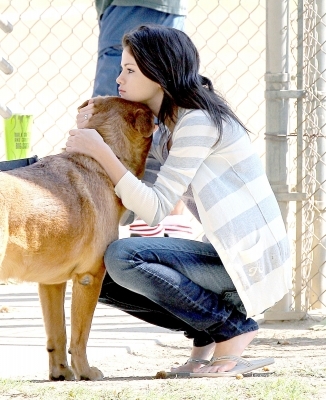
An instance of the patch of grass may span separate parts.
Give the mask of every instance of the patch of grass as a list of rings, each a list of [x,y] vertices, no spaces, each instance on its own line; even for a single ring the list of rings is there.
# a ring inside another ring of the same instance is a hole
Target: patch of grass
[[[138,397],[142,400],[236,400],[245,400],[249,399],[256,400],[307,400],[311,399],[315,391],[308,385],[297,379],[262,379],[253,381],[249,379],[225,381],[217,379],[212,380],[210,379],[201,384],[200,380],[188,380],[183,384],[184,381],[176,381],[171,384],[164,385],[159,392],[155,391],[149,391],[145,397]]]
[[[47,383],[41,384],[33,382],[8,380],[0,380],[0,395],[5,395],[7,399],[13,399],[17,400],[29,398],[40,400],[104,400],[119,400],[132,399],[133,393],[129,390],[109,390],[109,382],[107,388],[103,387],[93,387],[92,383],[88,382],[68,382]],[[0,399],[4,399],[1,396]]]
[[[279,370],[274,374],[278,377],[286,376],[299,377],[304,378],[302,377],[315,378],[326,378],[326,368],[321,368],[319,367],[313,368],[306,366],[305,367],[297,368],[284,368]]]
[[[315,394],[315,390],[308,384],[300,379],[294,378],[277,378],[279,379],[265,381],[255,382],[254,386],[246,383],[244,388],[247,395],[244,399],[267,400],[305,400],[312,399],[313,395]]]
[[[134,388],[132,381],[128,383],[128,387],[122,387],[118,389],[116,383],[114,389],[109,382],[77,382],[39,383],[24,381],[0,380],[0,399],[10,399],[21,400],[27,398],[41,400],[165,400],[249,400],[309,400],[314,398],[316,392],[313,386],[299,378],[278,378],[270,377],[265,379],[253,378],[246,378],[241,380],[207,379],[183,379],[155,380],[143,382]]]

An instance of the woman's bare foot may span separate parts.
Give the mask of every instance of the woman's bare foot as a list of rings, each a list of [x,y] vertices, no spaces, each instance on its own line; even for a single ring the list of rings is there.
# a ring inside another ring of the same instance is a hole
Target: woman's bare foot
[[[187,363],[179,367],[173,368],[171,368],[171,372],[175,373],[186,372],[196,372],[205,364],[198,362],[193,361],[189,361],[190,359],[201,360],[205,360],[209,361],[211,358],[213,356],[216,344],[215,343],[211,343],[211,344],[201,347],[193,347],[191,353],[190,358],[187,362]]]
[[[235,337],[229,340],[215,344],[215,350],[213,356],[215,358],[225,356],[236,356],[240,357],[245,349],[251,342],[257,334],[259,330],[255,330],[257,331],[248,332],[241,335]],[[232,361],[224,361],[217,361],[212,365],[206,366],[202,366],[199,371],[197,369],[193,372],[225,372],[231,370],[236,366],[236,362]]]

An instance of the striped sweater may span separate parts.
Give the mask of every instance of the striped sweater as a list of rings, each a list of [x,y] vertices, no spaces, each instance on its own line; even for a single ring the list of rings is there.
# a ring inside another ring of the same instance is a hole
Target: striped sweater
[[[218,130],[202,110],[181,110],[172,137],[172,147],[167,151],[168,134],[158,129],[154,136],[145,179],[152,183],[152,186],[139,180],[128,171],[114,188],[127,209],[131,210],[150,225],[155,225],[171,212],[180,197],[201,223],[206,236],[218,253],[244,304],[248,317],[259,314],[279,301],[291,289],[291,268],[289,243],[279,207],[268,181],[259,157],[254,151],[247,133],[236,121],[223,122],[223,133],[220,141]],[[157,174],[152,164],[155,159],[161,166]]]

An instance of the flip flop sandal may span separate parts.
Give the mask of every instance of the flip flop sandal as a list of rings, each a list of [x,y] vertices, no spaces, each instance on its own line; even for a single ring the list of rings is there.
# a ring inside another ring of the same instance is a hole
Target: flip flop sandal
[[[248,361],[242,358],[234,356],[224,356],[222,357],[212,358],[209,365],[212,365],[218,361],[227,360],[234,361],[238,363],[231,371],[212,373],[214,372],[202,372],[190,373],[189,377],[231,377],[236,376],[239,374],[244,374],[271,364],[274,363],[274,359],[270,358],[255,360]]]
[[[262,368],[275,362],[273,358],[269,358],[257,360],[248,361],[242,358],[235,356],[224,356],[220,357],[213,357],[207,365],[212,365],[219,361],[234,361],[238,363],[232,370],[224,372],[208,372],[176,373],[168,372],[166,376],[178,376],[194,378],[205,377],[234,377],[240,374],[244,374],[252,371],[259,368]]]
[[[205,359],[198,359],[194,358],[190,358],[186,361],[185,365],[192,362],[192,363],[196,363],[206,365],[210,364],[210,361]]]
[[[203,365],[209,365],[211,361],[204,359],[189,358],[185,363],[184,365],[186,365],[190,363],[195,363]],[[182,374],[186,373],[188,376],[189,372],[167,372],[166,375],[169,376],[174,376]]]

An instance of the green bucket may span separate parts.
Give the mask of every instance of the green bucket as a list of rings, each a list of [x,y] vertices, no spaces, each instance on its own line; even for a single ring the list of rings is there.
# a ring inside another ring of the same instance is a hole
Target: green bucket
[[[33,121],[33,115],[13,114],[10,118],[4,119],[5,142],[6,158],[8,160],[12,160],[26,158],[30,157],[31,143],[31,136]]]

